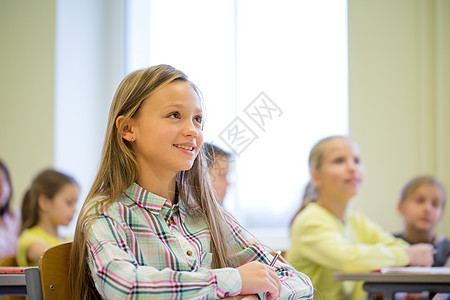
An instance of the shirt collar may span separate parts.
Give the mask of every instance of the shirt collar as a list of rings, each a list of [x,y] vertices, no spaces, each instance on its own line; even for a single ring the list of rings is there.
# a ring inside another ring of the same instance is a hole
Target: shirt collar
[[[184,222],[186,213],[183,201],[179,198],[178,204],[173,205],[170,200],[155,194],[154,194],[140,186],[137,183],[133,182],[131,186],[125,190],[125,194],[134,202],[139,206],[147,210],[155,215],[163,214],[164,218],[166,218],[179,210],[180,210],[180,215]]]

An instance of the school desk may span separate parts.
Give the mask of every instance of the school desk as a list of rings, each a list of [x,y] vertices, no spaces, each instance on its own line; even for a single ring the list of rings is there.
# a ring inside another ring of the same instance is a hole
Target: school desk
[[[436,293],[450,293],[450,268],[439,267],[437,268],[419,268],[415,267],[411,268],[406,267],[404,268],[384,268],[378,272],[360,273],[352,273],[340,272],[334,273],[333,278],[336,281],[343,281],[347,280],[354,281],[364,281],[363,287],[366,292],[383,294],[383,299],[394,299],[394,294],[398,292],[421,293],[429,294]]]

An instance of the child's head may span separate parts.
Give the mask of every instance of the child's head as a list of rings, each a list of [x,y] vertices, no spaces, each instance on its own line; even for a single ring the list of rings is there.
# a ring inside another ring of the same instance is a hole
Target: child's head
[[[147,69],[135,71],[124,78],[117,90],[111,105],[103,154],[98,175],[90,195],[106,193],[114,199],[138,178],[140,169],[147,163],[151,164],[153,169],[158,172],[157,168],[171,168],[171,171],[185,171],[189,174],[191,169],[196,169],[194,161],[196,157],[205,160],[200,150],[203,141],[201,131],[203,124],[200,105],[202,105],[199,91],[194,84],[189,81],[184,73],[167,65],[158,65]],[[178,126],[181,120],[185,120],[185,112],[194,105],[199,112],[188,120],[192,123],[185,135],[199,135],[194,138],[181,138],[177,135],[181,130]],[[177,154],[187,155],[180,159]],[[183,96],[177,99],[179,95]],[[176,154],[172,155],[175,150]]]
[[[42,172],[36,176],[24,197],[22,205],[22,231],[28,228],[35,226],[43,217],[47,218],[55,226],[67,226],[70,222],[76,210],[76,204],[79,194],[79,189],[77,184],[73,178],[57,171],[49,169]]]
[[[309,158],[309,164],[311,176],[319,196],[325,195],[328,197],[343,199],[347,200],[357,194],[361,185],[363,178],[363,168],[360,159],[360,154],[358,146],[352,140],[347,137],[339,136],[333,136],[320,140],[312,149]]]
[[[311,202],[317,202],[321,196],[329,199],[342,200],[346,201],[358,193],[363,177],[363,168],[360,159],[359,148],[350,138],[342,136],[331,136],[323,139],[316,143],[310,151],[309,164],[311,178],[305,187],[300,208],[294,215],[291,224],[299,213]]]
[[[9,208],[11,199],[12,197],[12,193],[11,182],[9,172],[5,164],[0,160],[0,216],[1,218],[4,214],[9,212]]]
[[[213,186],[217,197],[217,201],[222,205],[229,185],[228,176],[230,165],[231,154],[216,145],[209,143],[204,143],[204,149],[207,156],[207,160]]]
[[[440,220],[443,214],[446,198],[446,192],[444,187],[436,178],[429,176],[421,176],[412,179],[405,185],[401,193],[397,208],[399,213],[403,216],[406,228],[417,232],[430,233]]]

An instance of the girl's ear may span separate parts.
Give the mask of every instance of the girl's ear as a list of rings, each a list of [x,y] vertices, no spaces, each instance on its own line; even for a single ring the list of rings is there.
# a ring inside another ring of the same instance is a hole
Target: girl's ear
[[[397,212],[401,215],[403,215],[404,210],[403,209],[403,202],[401,201],[400,200],[397,204]]]
[[[40,194],[37,199],[38,208],[42,211],[44,212],[47,211],[49,206],[51,202],[49,198],[43,194]]]
[[[319,188],[321,185],[321,183],[319,173],[317,170],[311,170],[311,179],[314,184],[317,187],[315,188]]]
[[[132,140],[134,136],[134,134],[132,126],[131,125],[132,121],[131,119],[124,125],[122,133],[122,138],[130,142],[132,142]],[[117,117],[115,124],[118,130],[125,118],[123,115],[121,115]]]

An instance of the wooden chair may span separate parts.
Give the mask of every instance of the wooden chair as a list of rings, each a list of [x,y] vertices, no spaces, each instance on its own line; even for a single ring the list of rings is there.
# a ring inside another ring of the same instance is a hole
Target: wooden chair
[[[40,277],[42,292],[42,296],[43,300],[62,299],[69,299],[68,290],[68,281],[69,261],[70,251],[72,246],[72,242],[68,242],[53,247],[46,250],[40,259],[39,264]]]

